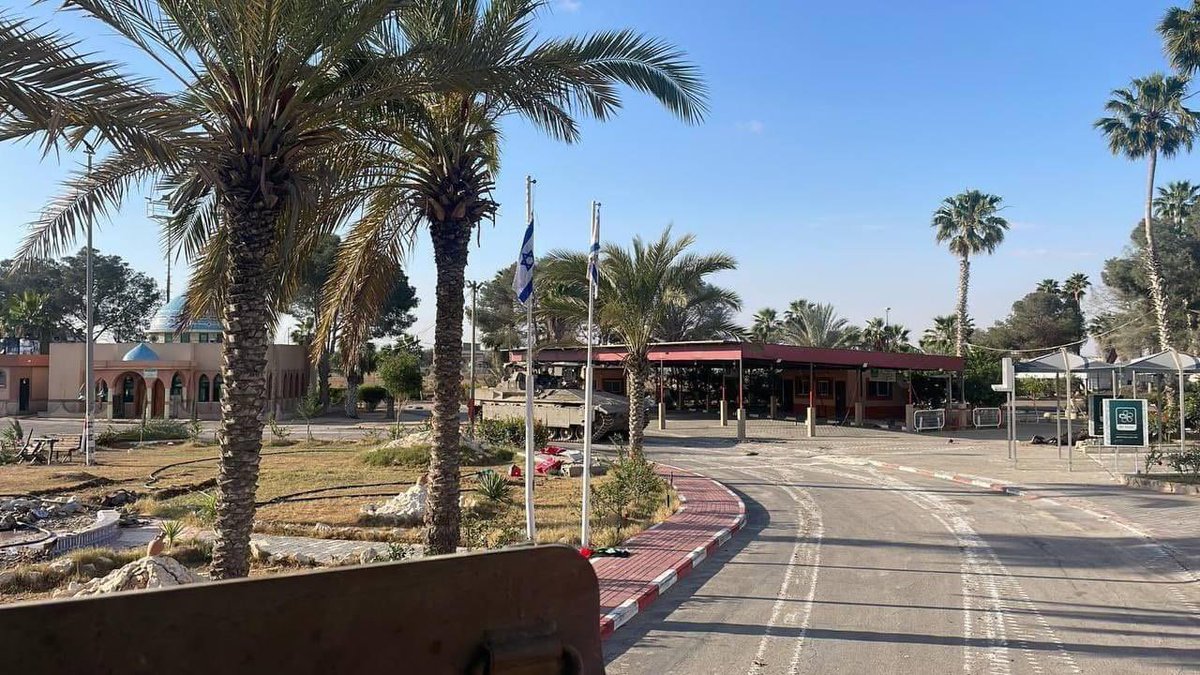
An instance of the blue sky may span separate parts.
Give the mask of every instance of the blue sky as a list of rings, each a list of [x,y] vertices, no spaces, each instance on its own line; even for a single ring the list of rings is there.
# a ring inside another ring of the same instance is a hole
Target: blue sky
[[[683,126],[648,100],[628,92],[624,114],[606,124],[584,123],[582,143],[565,145],[546,139],[517,119],[508,124],[497,198],[504,205],[496,225],[484,225],[482,248],[472,248],[468,276],[482,280],[514,259],[521,242],[524,174],[537,177],[538,249],[587,246],[589,201],[601,200],[603,237],[623,244],[636,234],[654,237],[668,224],[697,236],[699,250],[724,250],[738,257],[739,269],[718,279],[742,294],[746,318],[763,306],[783,307],[795,297],[831,303],[856,323],[885,311],[919,335],[934,315],[951,312],[956,286],[957,262],[934,244],[929,219],[942,198],[973,187],[1003,196],[1013,229],[997,254],[974,263],[971,311],[981,325],[990,325],[1041,278],[1084,272],[1098,285],[1103,259],[1120,253],[1140,212],[1146,167],[1112,156],[1092,125],[1112,88],[1166,66],[1153,25],[1172,1],[1021,0],[974,2],[861,0],[850,4],[793,0],[718,3],[672,0],[557,0],[538,26],[545,36],[631,26],[681,45],[702,68],[711,91],[711,113],[703,126]],[[7,145],[0,148],[0,257],[12,254],[27,222],[55,193],[68,164],[83,157],[40,158],[36,148]],[[163,280],[163,266],[141,194],[133,196],[124,209],[101,227],[96,246]],[[409,273],[424,300],[413,332],[432,340],[434,265],[424,236],[411,256]],[[90,23],[59,15],[54,23],[84,38],[90,48],[151,74],[150,65]],[[1159,181],[1200,178],[1200,159],[1193,154],[1160,164]],[[48,4],[18,12],[49,17]]]

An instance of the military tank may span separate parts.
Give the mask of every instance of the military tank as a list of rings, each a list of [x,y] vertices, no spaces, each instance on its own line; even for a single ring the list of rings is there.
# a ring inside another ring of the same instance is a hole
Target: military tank
[[[580,368],[577,364],[538,364],[534,379],[534,419],[541,422],[548,430],[553,440],[582,440],[584,432],[584,413],[585,393],[579,376]],[[476,394],[480,417],[484,419],[496,419],[525,418],[525,367],[520,364],[506,364],[504,377],[498,386],[480,391]],[[593,442],[615,433],[628,433],[629,427],[627,397],[600,391],[593,391]],[[649,413],[644,418],[648,423]]]

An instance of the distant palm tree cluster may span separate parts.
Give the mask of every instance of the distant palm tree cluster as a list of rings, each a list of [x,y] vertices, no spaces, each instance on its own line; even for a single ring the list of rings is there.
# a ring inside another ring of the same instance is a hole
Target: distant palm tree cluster
[[[769,308],[761,309],[755,314],[752,325],[748,331],[749,337],[755,341],[825,348],[862,349],[880,351],[912,351],[908,329],[896,323],[890,323],[882,317],[871,318],[862,328],[854,325],[845,318],[838,315],[832,304],[816,303],[803,299],[792,301],[781,319],[776,310]]]

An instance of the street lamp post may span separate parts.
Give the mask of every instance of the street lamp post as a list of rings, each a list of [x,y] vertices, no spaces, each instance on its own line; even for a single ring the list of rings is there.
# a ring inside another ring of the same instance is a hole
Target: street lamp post
[[[94,302],[93,261],[93,219],[91,210],[88,210],[86,224],[86,272],[85,276],[86,290],[86,307],[85,330],[86,335],[84,399],[85,419],[82,440],[85,465],[91,466],[94,462],[94,452],[92,428],[95,393],[93,322]],[[87,162],[87,175],[90,176],[95,149],[87,140],[83,140]]]
[[[885,311],[885,328],[890,327],[890,314],[891,308],[886,306]]]
[[[466,284],[471,291],[471,337],[469,370],[470,384],[470,395],[468,411],[468,427],[469,435],[472,439],[475,437],[476,393],[476,307],[477,291],[481,282],[470,281]]]

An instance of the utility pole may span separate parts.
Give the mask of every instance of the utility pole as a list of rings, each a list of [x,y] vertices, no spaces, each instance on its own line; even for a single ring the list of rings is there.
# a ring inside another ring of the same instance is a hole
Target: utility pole
[[[93,233],[93,212],[89,209],[87,213],[86,236],[87,251],[85,280],[86,286],[86,307],[85,330],[86,334],[84,400],[85,417],[83,439],[83,451],[86,466],[91,466],[94,462],[94,450],[92,430],[95,393],[94,350],[94,328]],[[87,175],[90,179],[95,148],[85,138],[83,142],[87,159]],[[110,390],[109,399],[111,405],[112,395]]]
[[[470,384],[470,393],[468,413],[468,431],[471,438],[475,438],[476,392],[476,311],[477,292],[482,283],[476,281],[468,281],[467,286],[471,292],[471,337],[469,370]]]
[[[146,197],[146,214],[148,218],[157,222],[163,228],[167,243],[166,260],[165,301],[171,301],[171,284],[173,243],[171,239],[171,234],[167,224],[171,216],[169,204],[166,200],[156,200]]]

